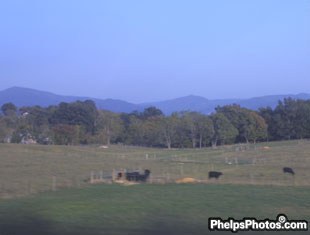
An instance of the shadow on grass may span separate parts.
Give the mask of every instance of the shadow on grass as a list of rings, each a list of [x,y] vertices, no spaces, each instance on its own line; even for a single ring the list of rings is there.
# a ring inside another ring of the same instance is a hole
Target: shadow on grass
[[[21,214],[19,213],[13,214],[1,215],[0,228],[0,234],[3,235],[57,235],[61,234],[66,235],[73,235],[73,233],[63,231],[63,232],[59,233],[59,229],[53,224],[47,220],[44,219],[30,213],[25,213]]]
[[[105,235],[103,234],[112,235],[186,235],[203,235],[208,234],[221,235],[234,234],[230,232],[218,232],[220,231],[209,232],[207,224],[193,224],[184,220],[182,217],[169,217],[165,216],[161,217],[155,216],[152,218],[146,218],[146,220],[141,222],[141,227],[139,226],[134,229],[129,227],[127,231],[123,228],[121,223],[118,228],[111,229],[104,226],[95,228],[87,228],[80,225],[79,227],[71,224],[60,224],[52,222],[33,214],[24,212],[23,214],[15,214],[1,215],[0,228],[0,235],[83,235]],[[239,232],[236,234],[247,235],[263,235],[267,234],[286,235],[305,235],[309,232],[263,232]]]
[[[51,228],[47,222],[37,218],[32,217],[28,217],[29,221],[27,222],[18,222],[13,219],[8,218],[5,220],[1,221],[0,226],[0,234],[3,235],[20,235],[22,234],[29,235],[50,234],[52,234],[50,235],[56,234],[51,232]]]
[[[208,228],[200,225],[194,226],[181,220],[181,218],[176,218],[162,217],[162,218],[155,216],[152,218],[146,218],[146,221],[141,221],[141,224],[136,224],[132,226],[123,226],[120,222],[119,227],[107,227],[103,225],[95,228],[91,227],[87,228],[80,225],[62,224],[55,223],[30,213],[16,214],[13,213],[5,216],[2,214],[0,224],[0,235],[83,235],[100,235],[104,234],[111,235],[163,235],[198,235],[208,234]]]
[[[159,235],[157,234],[164,235],[197,235],[201,235],[209,233],[207,225],[197,224],[192,224],[191,222],[187,221],[181,216],[172,216],[170,217],[166,215],[161,216],[157,214],[147,218],[141,223],[141,227],[134,231],[130,231],[126,234],[131,235],[135,235],[139,234],[140,235],[144,234],[151,235]]]

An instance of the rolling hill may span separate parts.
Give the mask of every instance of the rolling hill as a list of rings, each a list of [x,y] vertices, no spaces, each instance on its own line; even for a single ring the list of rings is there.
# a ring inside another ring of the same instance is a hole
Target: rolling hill
[[[200,96],[191,95],[165,101],[136,104],[127,102],[122,100],[110,99],[100,99],[88,97],[70,96],[64,96],[28,88],[17,87],[13,87],[2,91],[0,91],[0,106],[8,102],[14,103],[17,107],[38,105],[44,107],[51,105],[56,105],[62,102],[73,102],[77,100],[83,101],[88,99],[93,100],[96,104],[98,109],[103,109],[115,112],[123,112],[128,113],[136,110],[140,111],[149,106],[154,106],[162,110],[166,114],[170,114],[177,111],[195,111],[207,114],[212,112],[215,107],[231,104],[239,104],[240,106],[256,110],[260,108],[269,106],[273,108],[277,105],[278,101],[288,97],[295,99],[310,99],[310,94],[303,93],[295,95],[293,94],[264,96],[245,99],[224,99],[210,100]]]
[[[0,92],[0,103],[1,107],[4,103],[10,102],[14,103],[17,107],[28,106],[33,106],[37,105],[45,107],[52,105],[57,105],[61,102],[73,102],[78,100],[82,101],[90,99],[95,102],[98,109],[102,109],[109,110],[115,112],[130,112],[134,110],[138,110],[142,108],[138,105],[132,104],[124,101],[111,99],[99,99],[87,97],[69,96],[64,96],[55,94],[48,92],[27,88],[17,87],[14,87],[1,91]]]

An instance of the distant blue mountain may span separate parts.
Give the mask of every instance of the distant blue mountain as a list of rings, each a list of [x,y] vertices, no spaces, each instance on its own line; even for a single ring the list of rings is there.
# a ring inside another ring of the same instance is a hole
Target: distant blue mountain
[[[209,100],[203,97],[199,96],[190,95],[188,96],[182,97],[174,99],[158,102],[146,103],[142,104],[144,107],[153,106],[157,107],[161,110],[166,114],[171,114],[172,112],[183,111],[195,111],[207,114],[213,112],[216,107],[228,104],[238,103],[239,99],[233,99],[213,100]]]
[[[154,106],[162,110],[166,114],[171,114],[172,112],[183,111],[195,111],[207,114],[213,112],[216,107],[231,104],[238,104],[243,107],[255,110],[259,109],[261,107],[265,107],[269,106],[273,108],[277,105],[279,100],[290,97],[294,99],[304,99],[302,100],[310,99],[310,94],[303,93],[295,95],[291,94],[285,95],[276,95],[257,97],[246,99],[228,99],[210,100],[203,97],[191,95],[174,99],[157,102],[152,102],[139,104],[135,104],[120,100],[112,99],[98,99],[89,97],[65,96],[55,94],[48,92],[19,87],[13,87],[0,92],[0,107],[5,103],[10,102],[14,103],[17,107],[38,105],[44,107],[52,105],[56,105],[62,102],[73,102],[79,100],[83,101],[89,99],[94,101],[98,109],[109,110],[115,112],[123,112],[128,113],[136,110],[141,112],[145,107]]]
[[[232,104],[237,104],[243,107],[248,108],[253,110],[257,110],[262,107],[268,107],[275,108],[280,100],[284,100],[284,98],[290,97],[294,99],[299,99],[306,100],[310,99],[310,94],[303,93],[295,95],[290,94],[286,95],[276,95],[257,97],[246,99],[225,99],[209,100],[205,98],[198,96],[194,96],[192,95],[175,99],[165,101],[142,104],[146,107],[151,105],[156,107],[162,110],[166,114],[170,114],[177,111],[195,111],[207,114],[212,113],[217,106],[222,106]]]
[[[98,109],[102,109],[109,110],[115,112],[131,112],[134,110],[141,110],[141,106],[133,104],[124,101],[111,99],[97,99],[88,97],[68,96],[57,95],[49,92],[42,91],[26,88],[17,87],[13,87],[5,90],[0,91],[0,105],[5,103],[10,102],[14,103],[17,107],[28,106],[33,106],[37,105],[45,107],[52,105],[57,105],[61,102],[73,102],[78,100],[82,101],[87,100],[92,100],[95,102]]]

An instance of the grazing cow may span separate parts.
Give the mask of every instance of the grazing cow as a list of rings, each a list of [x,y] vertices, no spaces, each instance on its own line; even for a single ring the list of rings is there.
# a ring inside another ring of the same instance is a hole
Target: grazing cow
[[[122,179],[123,175],[123,173],[122,172],[118,172],[117,176],[117,180],[118,180]]]
[[[145,174],[139,174],[141,173],[137,171],[133,172],[127,172],[126,175],[126,180],[131,181],[135,181],[139,182],[137,181],[145,182],[148,178],[151,172],[149,171],[151,170],[146,169],[144,173]]]
[[[283,169],[283,173],[288,173],[294,175],[295,175],[295,174],[292,168],[288,167],[284,167]]]
[[[210,171],[208,175],[209,175],[209,179],[213,178],[217,179],[222,175],[224,174],[221,172],[214,171]]]

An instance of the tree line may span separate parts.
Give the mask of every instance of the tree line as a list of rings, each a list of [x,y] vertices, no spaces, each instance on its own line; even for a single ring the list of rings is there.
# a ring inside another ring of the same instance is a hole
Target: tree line
[[[217,107],[212,114],[206,115],[196,112],[176,112],[169,115],[164,115],[161,110],[154,107],[150,107],[141,112],[135,111],[131,113],[115,113],[103,110],[97,110],[94,102],[90,100],[67,103],[63,102],[58,105],[44,108],[39,106],[17,108],[13,103],[2,104],[0,119],[0,142],[22,143],[35,142],[41,144],[74,145],[83,144],[121,144],[152,147],[181,148],[198,148],[237,143],[245,143],[270,140],[277,140],[310,138],[310,101],[287,99],[281,100],[274,109],[268,107],[255,111],[241,107],[236,104]]]

